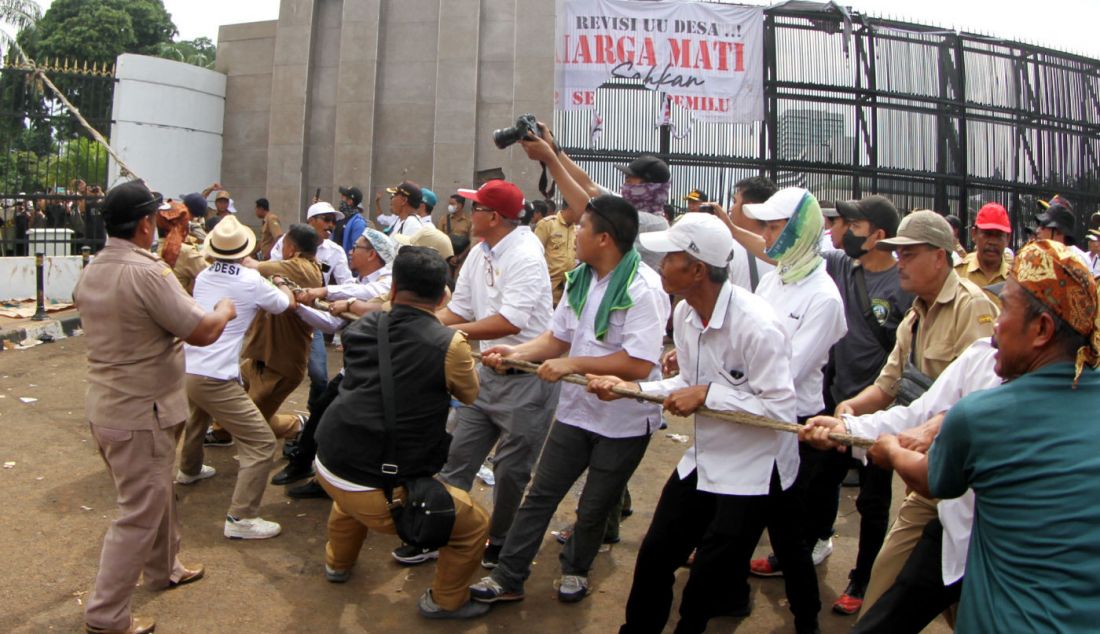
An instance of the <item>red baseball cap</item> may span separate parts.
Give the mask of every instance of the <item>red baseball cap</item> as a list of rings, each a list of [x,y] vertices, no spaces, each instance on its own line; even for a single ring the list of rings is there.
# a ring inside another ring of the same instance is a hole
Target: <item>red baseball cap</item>
[[[509,182],[499,179],[488,181],[477,190],[465,189],[458,189],[458,194],[483,206],[491,209],[510,219],[518,219],[523,211],[524,201],[524,196],[517,186]]]
[[[997,203],[987,203],[980,208],[975,221],[975,225],[978,229],[985,230],[996,230],[1011,234],[1012,230],[1007,211],[1003,206]]]

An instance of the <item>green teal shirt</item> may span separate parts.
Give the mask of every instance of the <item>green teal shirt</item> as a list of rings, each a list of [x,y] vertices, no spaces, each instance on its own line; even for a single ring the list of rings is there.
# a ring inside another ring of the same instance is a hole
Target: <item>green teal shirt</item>
[[[1100,630],[1100,422],[1100,372],[1085,370],[1076,389],[1072,388],[1074,365],[1059,362],[997,387],[967,396],[952,407],[928,455],[929,487],[934,498],[955,498],[971,487],[976,493],[975,515],[956,631],[962,634],[984,632],[1083,632]]]

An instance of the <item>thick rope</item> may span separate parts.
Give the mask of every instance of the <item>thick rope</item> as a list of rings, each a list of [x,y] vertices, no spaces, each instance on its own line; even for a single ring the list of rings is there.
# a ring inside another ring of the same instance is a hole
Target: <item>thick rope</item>
[[[740,412],[720,411],[701,406],[695,413],[727,422],[754,427],[797,434],[804,425],[783,422],[762,416]],[[841,433],[829,433],[829,439],[839,444],[850,447],[867,448],[871,447],[875,440]],[[665,403],[666,397],[654,394],[617,387],[610,390],[618,395],[642,401],[660,404]],[[520,360],[502,359],[503,365],[526,373],[537,374],[539,364]],[[560,381],[586,387],[589,382],[585,377],[579,374],[570,374],[561,378]],[[322,300],[315,300],[313,307],[328,312],[330,304]],[[345,311],[338,316],[349,321],[358,319],[359,315]],[[471,354],[477,361],[482,362],[482,354],[475,352]]]

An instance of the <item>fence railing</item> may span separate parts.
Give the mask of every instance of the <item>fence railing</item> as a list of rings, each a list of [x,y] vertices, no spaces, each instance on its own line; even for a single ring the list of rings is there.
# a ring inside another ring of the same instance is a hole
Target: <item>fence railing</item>
[[[766,175],[781,185],[804,185],[822,200],[850,199],[873,193],[888,194],[902,210],[925,208],[959,216],[967,226],[984,202],[999,202],[1009,209],[1015,228],[1014,242],[1023,241],[1025,229],[1042,210],[1038,202],[1059,193],[1074,203],[1081,235],[1100,203],[1100,61],[1020,43],[855,14],[848,30],[835,9],[792,4],[765,11],[765,121],[751,124],[692,123],[690,114],[673,105],[669,125],[658,125],[662,95],[625,82],[607,83],[595,94],[603,135],[595,142],[590,138],[591,112],[556,112],[555,131],[563,148],[600,183],[610,187],[622,179],[611,166],[649,152],[668,160],[672,174],[672,203],[677,206],[687,192],[698,186],[719,202],[728,202],[732,184],[747,176]]]

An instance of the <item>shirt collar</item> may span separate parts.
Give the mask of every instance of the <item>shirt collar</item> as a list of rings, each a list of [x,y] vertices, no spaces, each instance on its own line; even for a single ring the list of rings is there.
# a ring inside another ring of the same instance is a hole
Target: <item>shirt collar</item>
[[[967,255],[965,262],[966,271],[968,274],[981,270],[977,252],[974,252]],[[1007,258],[1002,254],[1001,263],[997,275],[1001,278],[1007,279],[1010,269]]]
[[[366,276],[363,281],[368,283],[375,281],[384,276],[388,275],[392,275],[391,266],[388,264],[383,267],[374,271]]]
[[[713,309],[709,322],[704,326],[701,316],[693,307],[688,317],[689,320],[693,325],[701,330],[708,329],[722,329],[729,306],[733,298],[732,282],[727,281],[723,283]]]
[[[519,235],[526,227],[517,227],[511,231],[494,246],[490,248],[486,242],[482,240],[481,244],[487,255],[497,259],[503,257],[504,253],[507,251],[519,241]]]
[[[960,290],[961,285],[959,276],[954,270],[950,270],[933,304],[948,304],[954,301]],[[924,301],[918,296],[914,301],[913,307],[917,310],[919,315],[923,317],[932,306],[926,306]]]

